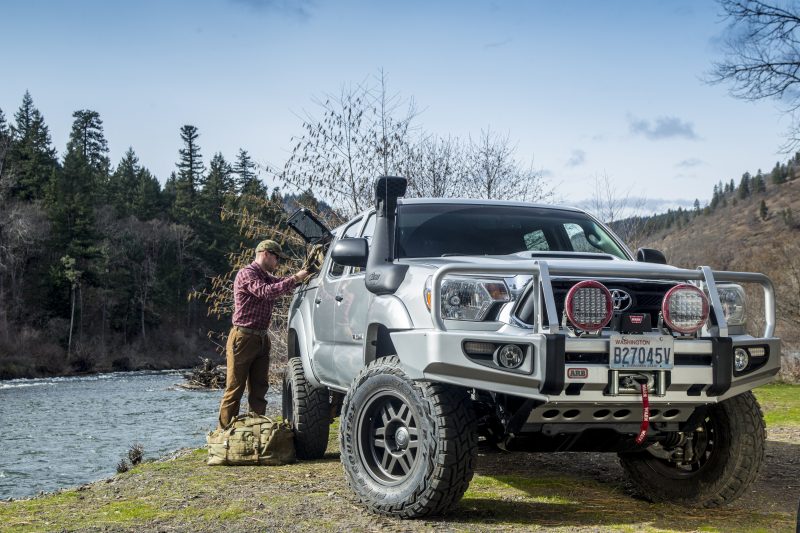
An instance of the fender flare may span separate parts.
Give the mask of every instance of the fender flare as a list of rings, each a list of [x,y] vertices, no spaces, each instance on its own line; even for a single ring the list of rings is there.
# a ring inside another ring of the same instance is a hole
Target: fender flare
[[[301,313],[297,313],[292,319],[289,326],[287,337],[287,351],[288,358],[298,357],[301,361],[306,379],[311,382],[314,386],[323,386],[315,374],[311,363],[309,354],[311,353],[310,347],[311,343],[311,339],[307,338],[304,318]]]
[[[395,295],[378,295],[373,300],[368,311],[368,319],[367,332],[364,347],[363,361],[364,367],[378,357],[389,355],[398,355],[388,334],[391,331],[413,329],[414,325],[403,301]]]

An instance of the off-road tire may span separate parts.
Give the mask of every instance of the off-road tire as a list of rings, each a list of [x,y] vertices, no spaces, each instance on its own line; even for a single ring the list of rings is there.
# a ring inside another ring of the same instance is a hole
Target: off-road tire
[[[348,484],[359,500],[373,512],[403,518],[415,518],[446,512],[460,500],[472,480],[477,451],[477,424],[470,398],[465,389],[442,384],[411,380],[403,370],[397,357],[393,356],[379,359],[371,363],[358,374],[344,399],[339,438],[342,462]],[[406,458],[393,461],[394,455],[386,455],[390,450]],[[383,446],[377,445],[382,438]]]
[[[282,417],[290,422],[294,431],[294,438],[297,458],[309,460],[322,458],[328,445],[330,422],[329,390],[325,387],[315,386],[308,381],[304,374],[302,362],[299,358],[291,358],[288,362],[288,368],[283,381],[282,400]]]
[[[703,424],[710,445],[703,459],[691,469],[679,468],[646,452],[620,454],[620,463],[642,497],[654,502],[668,502],[681,505],[711,508],[727,504],[739,497],[756,478],[764,459],[766,433],[763,415],[759,405],[750,391],[716,404],[709,406]]]

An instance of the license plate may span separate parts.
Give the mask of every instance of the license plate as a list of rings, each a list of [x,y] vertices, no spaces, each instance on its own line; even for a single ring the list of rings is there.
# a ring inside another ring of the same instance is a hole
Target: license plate
[[[609,367],[613,369],[631,369],[636,370],[659,369],[672,369],[674,364],[674,340],[672,336],[662,335],[611,335],[610,342]]]

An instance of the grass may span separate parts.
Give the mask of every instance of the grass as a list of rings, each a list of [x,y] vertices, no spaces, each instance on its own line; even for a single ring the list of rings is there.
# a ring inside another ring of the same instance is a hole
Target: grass
[[[774,383],[757,388],[754,392],[765,414],[765,419],[768,426],[787,426],[796,427],[800,426],[800,385],[795,385],[783,383]]]
[[[328,455],[324,459],[277,467],[207,467],[205,449],[190,450],[169,461],[143,463],[109,481],[28,500],[0,502],[0,530],[14,532],[95,529],[215,531],[223,524],[226,531],[275,530],[355,531],[368,530],[395,531],[417,530],[482,531],[497,529],[524,531],[554,528],[562,530],[580,529],[610,531],[794,531],[794,503],[777,505],[769,502],[711,510],[687,509],[661,504],[651,504],[631,497],[623,480],[612,475],[601,482],[593,473],[574,468],[552,466],[517,454],[488,456],[479,460],[479,469],[465,495],[453,513],[443,518],[406,522],[372,515],[356,502],[345,483],[337,451],[337,425],[331,430]],[[764,409],[769,426],[800,426],[800,386],[777,384],[759,388],[755,392]]]

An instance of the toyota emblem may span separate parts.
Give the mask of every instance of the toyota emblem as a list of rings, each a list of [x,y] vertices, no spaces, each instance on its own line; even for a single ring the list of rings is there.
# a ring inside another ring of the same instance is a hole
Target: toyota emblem
[[[630,308],[632,304],[632,299],[629,293],[623,290],[619,289],[611,289],[611,294],[613,303],[613,307],[615,311],[624,311]]]

